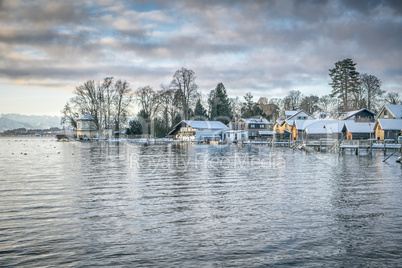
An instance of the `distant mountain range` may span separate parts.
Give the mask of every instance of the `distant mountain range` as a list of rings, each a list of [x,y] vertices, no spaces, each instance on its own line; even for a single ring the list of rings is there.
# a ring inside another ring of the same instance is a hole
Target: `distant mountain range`
[[[33,115],[27,116],[29,115],[13,114],[0,114],[0,132],[19,128],[34,129],[48,129],[52,127],[57,127],[61,128],[60,121],[60,117],[54,116],[41,116]]]

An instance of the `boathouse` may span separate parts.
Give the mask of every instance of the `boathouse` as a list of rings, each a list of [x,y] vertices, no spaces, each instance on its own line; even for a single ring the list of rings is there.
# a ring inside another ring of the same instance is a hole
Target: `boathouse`
[[[356,122],[375,122],[375,113],[365,108],[364,109],[353,111],[347,112],[342,118],[342,120],[350,120]]]
[[[294,120],[292,127],[292,140],[306,140],[306,137],[305,130],[308,126],[317,122],[317,120]]]
[[[275,139],[280,140],[289,140],[290,137],[292,133],[292,130],[293,120],[277,120],[274,125],[273,130],[276,134],[275,135]]]
[[[364,122],[346,121],[342,129],[342,132],[344,139],[351,140],[358,140],[369,139],[374,138],[374,129],[375,123],[373,122]]]
[[[89,114],[85,114],[79,118],[76,119],[77,123],[77,138],[82,139],[89,138],[87,139],[97,138],[98,134],[98,129],[95,123],[93,116]]]
[[[342,135],[342,129],[344,125],[345,121],[335,120],[317,120],[316,122],[307,126],[305,130],[306,136],[308,140],[333,139],[340,139]]]
[[[173,136],[175,139],[185,141],[210,141],[223,140],[226,138],[225,131],[230,130],[226,125],[219,121],[199,121],[187,120],[183,120],[177,124],[168,134],[169,136]]]
[[[379,119],[378,118],[374,128],[375,132],[375,138],[378,140],[392,139],[396,141],[401,134],[402,126],[402,119],[383,119]]]

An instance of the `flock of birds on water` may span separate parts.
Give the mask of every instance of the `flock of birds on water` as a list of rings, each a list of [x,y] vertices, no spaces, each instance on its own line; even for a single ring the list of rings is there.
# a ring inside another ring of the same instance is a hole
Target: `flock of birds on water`
[[[14,142],[28,142],[28,140],[14,140]],[[28,155],[28,153],[26,152],[22,152],[19,154],[24,155]],[[42,142],[55,141],[53,140],[43,140]],[[57,154],[60,154],[61,152],[62,151],[58,151]],[[21,144],[25,146],[27,144],[23,143]],[[58,148],[56,146],[50,145],[53,146],[54,148]],[[8,144],[9,145],[11,145],[10,141]],[[75,148],[75,145],[73,145],[73,148]],[[40,145],[37,146],[40,147]],[[11,154],[14,155],[14,153]],[[74,153],[71,154],[74,155]],[[49,155],[46,156],[49,157]],[[1,152],[0,154],[1,156]]]

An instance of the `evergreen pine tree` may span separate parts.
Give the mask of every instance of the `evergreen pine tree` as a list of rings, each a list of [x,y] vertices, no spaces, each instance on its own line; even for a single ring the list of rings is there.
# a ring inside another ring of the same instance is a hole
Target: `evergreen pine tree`
[[[202,106],[201,101],[199,98],[198,100],[195,107],[194,112],[194,117],[195,117],[200,120],[205,120],[207,117],[207,113],[206,109]]]
[[[226,90],[223,84],[219,83],[214,90],[212,90],[209,96],[209,100],[208,100],[210,112],[210,119],[220,121],[225,124],[229,123],[232,117],[230,103]]]
[[[338,97],[342,102],[344,111],[349,111],[349,106],[348,101],[351,94],[352,93],[358,90],[360,82],[359,81],[359,73],[357,72],[355,67],[356,63],[354,63],[352,59],[345,59],[335,63],[335,68],[329,70],[329,74],[332,80],[330,84],[333,89],[330,97]]]

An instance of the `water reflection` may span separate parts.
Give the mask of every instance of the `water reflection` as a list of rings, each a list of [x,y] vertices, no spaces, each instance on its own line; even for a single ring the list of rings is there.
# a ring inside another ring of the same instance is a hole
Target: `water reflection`
[[[40,141],[36,139],[20,142],[0,139],[2,150],[0,156],[0,199],[2,206],[0,217],[0,266],[146,266],[169,267],[178,266],[192,267],[207,266],[339,266],[398,266],[400,258],[402,233],[401,167],[394,162],[383,163],[381,155],[337,155],[262,146],[215,146],[180,144],[147,146],[123,143],[58,143],[52,140]]]

